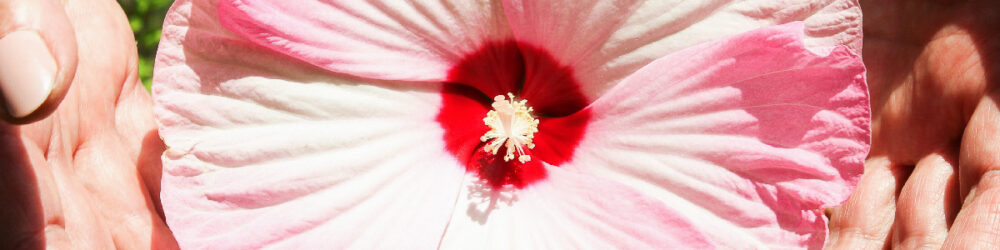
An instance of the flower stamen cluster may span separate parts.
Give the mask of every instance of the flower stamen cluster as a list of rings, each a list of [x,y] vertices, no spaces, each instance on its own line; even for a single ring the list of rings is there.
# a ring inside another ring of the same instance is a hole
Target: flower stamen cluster
[[[533,141],[534,133],[538,132],[538,128],[539,121],[532,116],[533,108],[526,106],[527,100],[515,101],[513,94],[508,93],[509,100],[503,95],[497,95],[492,104],[493,110],[489,111],[483,121],[491,129],[479,139],[483,142],[489,142],[484,146],[484,150],[494,155],[496,155],[502,145],[506,147],[505,161],[509,161],[515,158],[515,152],[518,156],[517,159],[522,163],[530,161],[532,157],[524,152],[524,148],[533,149],[534,147]]]

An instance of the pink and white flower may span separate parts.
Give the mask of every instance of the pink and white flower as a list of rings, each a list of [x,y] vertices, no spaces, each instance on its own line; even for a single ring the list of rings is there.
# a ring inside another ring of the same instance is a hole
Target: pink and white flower
[[[397,1],[179,0],[167,15],[154,78],[155,113],[168,149],[163,158],[162,202],[168,223],[183,248],[447,248],[451,249],[508,248],[822,248],[828,234],[822,209],[842,203],[856,186],[869,145],[870,113],[860,50],[860,9],[852,0],[632,1],[411,0]]]

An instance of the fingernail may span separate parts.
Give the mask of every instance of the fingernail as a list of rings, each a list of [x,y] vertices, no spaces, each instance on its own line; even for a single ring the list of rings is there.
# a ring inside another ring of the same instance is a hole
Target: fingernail
[[[10,115],[16,118],[27,116],[38,108],[48,97],[52,90],[57,67],[55,60],[48,47],[38,33],[31,31],[14,31],[0,38],[0,90],[6,102],[6,108]]]

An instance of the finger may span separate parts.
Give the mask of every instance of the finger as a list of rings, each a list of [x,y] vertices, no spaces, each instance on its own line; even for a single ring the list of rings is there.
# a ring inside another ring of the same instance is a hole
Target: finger
[[[827,246],[833,249],[866,249],[883,248],[886,244],[893,223],[896,203],[895,198],[901,182],[899,182],[907,177],[902,168],[895,166],[885,157],[878,157],[867,160],[865,166],[865,171],[855,191],[843,205],[833,210],[830,222],[830,240]]]
[[[906,181],[898,197],[896,210],[893,241],[894,248],[909,249],[939,249],[947,236],[949,226],[954,219],[960,205],[958,190],[957,179],[954,174],[956,165],[955,157],[950,154],[942,154],[936,153],[927,156],[918,162],[913,172]]]
[[[954,249],[1000,249],[1000,214],[1000,111],[995,98],[984,97],[975,110],[963,136],[960,157],[960,183],[966,198],[945,243],[945,248]]]
[[[961,186],[961,196],[967,198],[974,189],[979,188],[980,178],[990,171],[1000,171],[1000,134],[1000,113],[998,109],[996,99],[986,96],[981,99],[975,110],[963,135],[961,148],[959,181]]]
[[[1000,203],[1000,172],[992,171],[984,175],[979,185],[971,192],[969,200],[963,207],[955,221],[942,249],[1000,249]]]
[[[77,46],[74,31],[59,0],[0,0],[0,119],[19,124],[39,120],[52,113],[65,95],[74,76],[77,64]]]

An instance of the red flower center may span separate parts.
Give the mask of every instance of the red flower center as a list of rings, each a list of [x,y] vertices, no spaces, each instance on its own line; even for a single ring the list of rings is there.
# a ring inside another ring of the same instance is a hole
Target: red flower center
[[[559,65],[553,57],[545,51],[526,44],[513,41],[489,43],[465,58],[449,72],[449,83],[442,90],[443,104],[436,120],[443,126],[446,149],[467,166],[465,170],[475,173],[490,186],[497,188],[508,186],[522,188],[547,176],[542,162],[557,166],[569,160],[583,136],[590,117],[587,100],[573,76],[572,68]],[[501,148],[496,155],[483,150],[484,143],[479,138],[490,129],[483,122],[494,96],[512,93],[520,100],[527,100],[527,104],[534,108],[534,114],[539,121],[538,131],[534,136],[535,147],[524,152],[531,155],[531,161],[523,163],[516,160],[504,161],[505,148]]]

